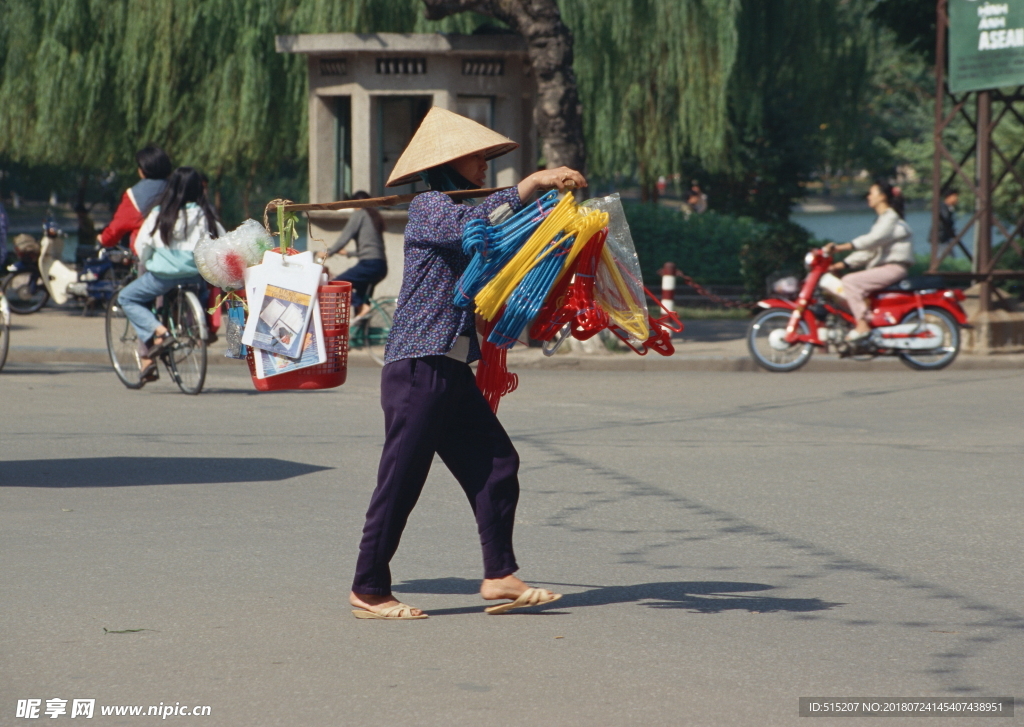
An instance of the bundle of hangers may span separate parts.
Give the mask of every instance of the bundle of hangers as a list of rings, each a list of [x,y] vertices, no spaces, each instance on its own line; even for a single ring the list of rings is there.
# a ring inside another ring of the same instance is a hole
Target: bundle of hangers
[[[651,350],[666,356],[674,353],[670,331],[681,332],[683,327],[674,313],[663,308],[664,315],[655,320],[648,311],[644,294],[661,304],[641,283],[636,258],[624,219],[615,220],[614,229],[624,230],[608,245],[610,215],[622,216],[621,204],[576,204],[571,192],[559,199],[553,190],[504,220],[472,220],[463,231],[463,249],[472,259],[455,289],[454,304],[466,308],[473,306],[486,323],[476,383],[495,412],[501,397],[515,389],[519,380],[506,369],[506,351],[513,347],[528,324],[531,338],[546,342],[545,353],[552,354],[568,335],[583,341],[607,328],[640,356]]]

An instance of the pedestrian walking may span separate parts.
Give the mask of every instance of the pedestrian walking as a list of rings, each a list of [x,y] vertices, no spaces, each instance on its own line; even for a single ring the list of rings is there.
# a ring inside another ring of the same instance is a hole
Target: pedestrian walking
[[[959,199],[959,194],[957,189],[951,187],[943,190],[942,196],[943,198],[939,210],[939,242],[944,245],[949,243],[955,239],[957,235],[955,221],[955,209]]]
[[[487,161],[518,148],[518,144],[464,117],[436,107],[429,112],[395,166],[387,187],[422,179],[431,190],[416,197],[410,204],[404,244],[404,276],[382,370],[381,402],[385,417],[385,439],[376,486],[367,512],[350,599],[356,618],[393,619],[426,619],[421,610],[397,601],[392,594],[390,562],[398,547],[402,532],[421,491],[436,452],[463,488],[476,519],[483,555],[483,580],[480,591],[483,599],[507,601],[484,610],[493,614],[554,601],[561,595],[527,585],[513,574],[519,569],[513,550],[513,526],[519,495],[519,457],[513,444],[476,385],[469,363],[480,359],[474,312],[454,306],[455,285],[471,259],[462,249],[462,229],[471,220],[515,212],[539,190],[587,186],[582,174],[566,168],[536,172],[514,187],[488,196],[477,206],[457,204],[443,191],[480,188],[487,176]]]

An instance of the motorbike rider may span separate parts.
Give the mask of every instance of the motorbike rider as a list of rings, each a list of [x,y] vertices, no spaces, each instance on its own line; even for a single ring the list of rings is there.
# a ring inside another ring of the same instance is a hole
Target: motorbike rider
[[[853,251],[845,260],[833,264],[829,270],[835,274],[863,267],[863,270],[848,273],[842,277],[843,294],[856,321],[856,326],[844,339],[851,343],[859,341],[870,335],[871,327],[867,319],[868,308],[867,297],[872,293],[900,281],[908,275],[909,268],[914,262],[912,246],[912,230],[904,219],[904,199],[900,190],[885,181],[876,181],[870,188],[867,197],[868,204],[878,216],[870,231],[846,243],[827,243],[822,250],[828,256],[840,252]]]
[[[149,308],[153,300],[181,284],[206,286],[197,270],[191,253],[198,242],[207,236],[215,238],[226,233],[207,198],[200,173],[189,167],[180,167],[170,175],[164,195],[143,222],[136,240],[137,253],[142,267],[151,267],[118,293],[118,297],[125,314],[135,329],[139,340],[148,347],[140,362],[140,384],[159,379],[155,358],[173,343],[173,338]]]
[[[107,226],[97,237],[97,241],[104,247],[114,247],[127,235],[131,234],[130,241],[131,249],[136,255],[135,241],[144,220],[166,189],[167,179],[172,173],[173,167],[169,157],[163,149],[151,144],[136,152],[137,172],[141,180],[125,192],[111,222]]]

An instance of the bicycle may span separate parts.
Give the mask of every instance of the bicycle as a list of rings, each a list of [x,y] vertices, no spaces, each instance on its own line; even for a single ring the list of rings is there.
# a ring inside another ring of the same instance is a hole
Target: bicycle
[[[386,298],[376,299],[372,298],[373,286],[367,292],[366,303],[371,307],[364,314],[354,319],[350,325],[350,349],[365,348],[371,357],[377,364],[383,366],[385,346],[391,329],[396,302],[395,298]]]
[[[154,307],[154,312],[174,340],[172,345],[158,356],[182,393],[193,395],[200,393],[204,385],[207,367],[207,331],[204,310],[195,292],[187,286],[179,285],[162,297],[162,301]],[[139,379],[141,372],[141,344],[134,329],[120,304],[119,293],[112,297],[107,309],[106,320],[107,349],[115,372],[123,384],[130,389],[139,389],[143,386]]]

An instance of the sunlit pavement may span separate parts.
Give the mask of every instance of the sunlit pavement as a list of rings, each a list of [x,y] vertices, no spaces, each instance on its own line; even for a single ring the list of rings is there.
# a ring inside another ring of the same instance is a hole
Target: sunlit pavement
[[[1024,584],[1019,577],[1024,503],[1020,433],[1024,375],[1017,371],[762,373],[520,371],[520,389],[502,402],[500,414],[523,457],[516,543],[523,579],[567,594],[555,605],[498,617],[485,615],[476,590],[481,566],[475,526],[463,495],[443,466],[436,464],[393,565],[396,595],[432,614],[430,620],[393,623],[354,620],[345,600],[382,439],[377,369],[353,368],[346,386],[327,392],[256,394],[241,367],[212,366],[206,393],[183,396],[166,377],[138,392],[125,390],[106,366],[12,363],[0,375],[0,567],[4,573],[0,701],[9,724],[18,699],[97,699],[96,724],[131,724],[138,720],[99,716],[99,705],[209,705],[209,724],[333,726],[361,722],[419,725],[544,724],[571,725],[796,725],[799,697],[1024,696]]]

